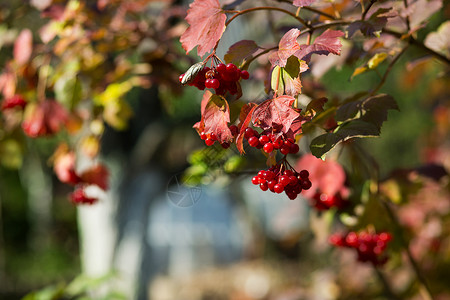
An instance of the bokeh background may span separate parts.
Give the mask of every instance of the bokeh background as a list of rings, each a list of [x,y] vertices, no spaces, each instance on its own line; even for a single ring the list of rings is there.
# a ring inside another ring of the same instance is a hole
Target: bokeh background
[[[89,87],[81,91],[85,99],[93,98],[109,84],[135,78],[127,93],[107,94],[121,98],[120,109],[108,117],[100,141],[98,157],[110,170],[109,189],[95,205],[74,206],[68,198],[71,187],[58,181],[50,162],[55,146],[69,137],[64,133],[51,137],[34,139],[9,132],[3,121],[0,135],[0,299],[141,299],[164,300],[231,299],[235,300],[266,299],[395,299],[389,290],[400,299],[422,299],[415,275],[403,251],[394,246],[388,263],[379,270],[356,261],[353,251],[331,248],[327,239],[336,227],[336,211],[316,212],[303,197],[291,202],[287,197],[263,192],[251,184],[252,175],[264,167],[264,161],[255,149],[244,158],[234,149],[223,150],[220,146],[206,148],[191,126],[200,119],[201,91],[179,85],[177,76],[198,60],[194,53],[187,57],[178,40],[188,25],[183,21],[189,3],[178,1],[25,1],[1,0],[0,5],[0,71],[5,73],[14,54],[14,44],[22,29],[30,28],[37,48],[35,66],[41,66],[40,55],[49,49],[56,50],[54,85],[57,101],[77,92],[75,85],[57,81],[61,78],[90,79]],[[449,178],[450,160],[450,81],[446,64],[422,55],[421,51],[411,48],[398,62],[381,91],[395,97],[401,110],[391,112],[379,138],[357,142],[379,165],[381,187],[393,202],[412,252],[437,299],[450,299]],[[362,43],[356,38],[354,43],[345,42],[340,59],[321,57],[304,79],[304,102],[308,102],[308,90],[326,96],[332,102],[374,87],[383,71],[370,72],[351,78],[355,68],[367,60]],[[226,29],[218,54],[221,58],[233,43],[243,39],[255,39],[262,45],[276,44],[290,20],[276,13],[245,15]],[[264,100],[264,79],[269,67],[262,57],[257,66],[250,66],[251,80],[243,84],[244,100]],[[349,162],[350,151],[333,151],[331,158],[340,162],[347,175],[347,184],[364,180]],[[427,26],[418,33],[420,41],[449,18],[448,3],[429,18]],[[31,65],[21,73],[31,87],[20,87],[27,97],[33,98],[33,82],[39,75]],[[58,26],[57,39],[43,44],[43,25]],[[77,70],[58,69],[58,65],[67,65],[74,60],[82,62]],[[309,136],[300,141],[300,157],[308,153]],[[386,213],[374,209],[372,213],[382,223]],[[71,5],[74,15],[62,13]]]

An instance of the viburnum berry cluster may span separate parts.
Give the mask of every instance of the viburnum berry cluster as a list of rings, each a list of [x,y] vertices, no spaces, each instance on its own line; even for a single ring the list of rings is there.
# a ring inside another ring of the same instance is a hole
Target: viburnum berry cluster
[[[288,197],[292,200],[296,199],[298,195],[304,190],[310,189],[312,185],[309,179],[309,173],[306,169],[299,172],[297,172],[293,169],[286,169],[286,165],[282,164],[278,164],[273,166],[267,170],[263,170],[259,171],[257,175],[252,178],[252,183],[255,185],[259,185],[260,189],[264,191],[270,190],[271,192],[280,194],[284,191]]]
[[[375,265],[382,265],[386,263],[388,259],[388,256],[384,254],[388,244],[392,239],[392,235],[388,232],[374,233],[365,232],[367,231],[357,232],[352,231],[345,234],[341,234],[337,233],[330,236],[329,241],[331,244],[337,247],[344,247],[356,249],[358,256],[358,261],[363,262],[370,262]]]
[[[190,86],[194,86],[201,90],[206,88],[215,90],[215,94],[224,96],[227,91],[232,95],[236,95],[240,90],[240,86],[238,83],[241,78],[245,80],[249,78],[249,72],[246,70],[242,70],[232,63],[225,65],[223,62],[211,67],[203,67],[203,64],[192,66],[187,72],[180,75],[178,80],[183,84],[187,84]],[[214,55],[213,61],[218,59]]]
[[[263,149],[265,153],[270,153],[275,150],[279,150],[284,155],[291,154],[295,154],[299,152],[299,146],[295,142],[294,138],[288,138],[283,135],[278,136],[272,132],[274,132],[273,128],[266,129],[260,134],[255,130],[250,127],[246,128],[244,133],[244,137],[248,142],[250,146],[259,149]]]
[[[200,138],[206,142],[204,143],[208,146],[212,146],[218,139],[216,134],[214,133],[207,134],[206,132],[202,131],[200,134]],[[239,132],[239,130],[237,126],[235,125],[230,125],[229,128],[230,131],[233,136],[233,139],[236,138]],[[222,148],[227,149],[231,146],[230,142],[222,142],[221,144]]]

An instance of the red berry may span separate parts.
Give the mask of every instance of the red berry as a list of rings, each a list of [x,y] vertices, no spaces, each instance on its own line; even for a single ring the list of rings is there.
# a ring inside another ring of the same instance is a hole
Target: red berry
[[[301,185],[302,189],[307,190],[311,188],[312,184],[309,180],[305,180],[301,182]]]
[[[224,149],[228,149],[230,147],[230,143],[226,142],[225,142],[221,144],[222,148]]]
[[[205,144],[208,146],[212,146],[215,142],[215,140],[210,138],[208,138],[205,140]]]
[[[231,73],[229,74],[236,72],[238,70],[236,66],[237,65],[235,65],[231,63],[230,63],[226,65],[226,72]]]
[[[203,130],[200,134],[200,138],[203,140],[206,140],[207,138],[207,136],[205,132]]]
[[[259,142],[263,145],[264,145],[269,142],[269,137],[266,135],[261,135],[259,139]]]
[[[215,133],[211,133],[210,136],[211,139],[215,141],[218,139],[216,134]]]
[[[246,70],[241,70],[240,73],[240,77],[245,80],[247,80],[249,77],[249,72]]]
[[[275,184],[274,189],[275,192],[278,193],[278,194],[283,192],[284,188],[284,186],[280,184]]]
[[[280,184],[284,186],[288,185],[290,182],[289,176],[285,175],[283,175],[279,177],[278,182]]]
[[[218,79],[210,79],[210,84],[212,89],[218,89],[220,85],[220,83]]]
[[[262,182],[264,183],[260,183],[260,189],[264,191],[267,191],[268,190],[268,186],[267,182]]]
[[[229,128],[233,136],[237,136],[239,134],[239,130],[237,126],[236,125],[232,125],[230,126],[229,127]]]
[[[212,82],[211,84],[212,79],[208,79],[210,78],[206,79],[205,83],[205,87],[208,88],[212,88]]]
[[[255,185],[258,185],[259,183],[259,177],[258,176],[254,176],[252,179],[252,183]]]
[[[284,144],[281,148],[280,152],[284,155],[286,155],[290,153],[290,146],[287,146],[287,148]]]
[[[216,70],[220,73],[224,73],[226,70],[227,69],[225,64],[221,63],[222,64],[218,64],[216,67]]]
[[[301,172],[300,170],[299,176],[303,179],[308,179],[309,175],[309,172],[306,170],[302,170]]]
[[[297,144],[292,144],[290,148],[290,153],[295,154],[299,152],[299,145]]]
[[[257,137],[255,136],[253,136],[249,138],[248,141],[249,145],[253,147],[257,147],[259,145],[259,141]]]
[[[263,148],[263,150],[267,153],[271,153],[274,149],[273,144],[269,142],[270,143],[266,143]]]
[[[247,139],[248,139],[253,136],[255,136],[255,131],[251,128],[246,128],[244,133],[244,137]]]

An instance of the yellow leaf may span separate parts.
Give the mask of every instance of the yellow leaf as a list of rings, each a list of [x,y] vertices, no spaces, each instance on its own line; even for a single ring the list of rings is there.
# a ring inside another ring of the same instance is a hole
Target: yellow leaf
[[[352,80],[353,78],[354,77],[363,73],[367,71],[369,69],[366,67],[359,67],[355,69],[351,77]]]
[[[378,53],[373,56],[368,62],[367,64],[369,69],[374,69],[382,62],[387,58],[388,54],[383,52],[384,53]]]

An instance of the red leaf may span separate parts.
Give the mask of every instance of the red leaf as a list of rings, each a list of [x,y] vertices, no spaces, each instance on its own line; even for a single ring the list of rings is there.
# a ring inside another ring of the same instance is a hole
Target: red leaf
[[[295,136],[301,133],[302,131],[302,124],[306,122],[306,121],[302,115],[299,115],[292,123],[289,129],[286,133],[286,137],[289,138],[295,139]]]
[[[257,106],[255,103],[248,103],[242,107],[241,110],[239,117],[240,121],[239,127],[240,129],[239,133],[236,139],[236,146],[240,153],[244,155],[245,152],[243,148],[243,141],[245,130],[248,126],[252,118],[253,111],[254,111]]]
[[[27,29],[23,29],[17,38],[14,44],[14,48],[13,53],[15,61],[20,65],[22,65],[26,63],[30,58],[32,53],[32,34],[31,30]]]
[[[184,48],[188,54],[194,47],[198,45],[197,52],[200,57],[211,51],[221,37],[225,29],[226,16],[222,9],[218,0],[195,0],[190,6],[186,19],[190,26],[183,34],[180,39],[183,48]]]
[[[302,194],[306,197],[312,198],[316,192],[324,193],[328,195],[334,195],[339,192],[346,194],[344,184],[346,177],[344,170],[340,164],[335,161],[329,160],[323,161],[310,154],[302,156],[297,162],[296,169],[297,170],[307,169],[309,173],[309,178],[313,185],[311,189],[303,191]]]
[[[64,107],[58,102],[51,100],[46,100],[36,104],[30,104],[26,106],[24,119],[22,123],[22,128],[27,135],[33,138],[57,133],[67,122],[68,118],[68,114]]]
[[[208,90],[206,90],[203,96],[201,103],[201,121],[200,121],[193,125],[193,127],[198,133],[199,135],[203,130],[204,132],[204,113],[206,106],[208,103],[212,95],[212,93]]]
[[[105,190],[109,189],[108,188],[108,183],[109,173],[108,169],[104,166],[100,164],[98,164],[87,170],[83,172],[80,176],[82,182],[84,183],[96,185],[102,189]]]
[[[285,66],[288,58],[301,48],[297,40],[298,36],[300,35],[300,31],[294,27],[286,33],[281,39],[279,43],[279,47],[277,51],[273,52],[269,55],[269,60],[273,66],[277,65],[281,67]]]
[[[204,130],[206,134],[210,134],[214,133],[220,143],[229,142],[234,138],[227,124],[230,122],[230,113],[228,103],[222,96],[216,95],[212,95],[209,100],[205,108],[204,113],[202,117],[204,124]]]
[[[301,115],[291,107],[296,98],[284,95],[277,98],[267,100],[260,104],[255,110],[253,114],[252,119],[254,125],[263,129],[274,128],[280,128],[281,132],[286,133],[288,132],[294,120],[298,118]]]
[[[317,0],[294,0],[293,3],[293,5],[299,7],[308,6],[315,2]]]
[[[342,44],[338,37],[343,37],[344,33],[340,31],[336,31],[328,29],[313,41],[315,42],[310,45],[301,45],[300,48],[294,55],[298,57],[299,59],[307,61],[309,60],[311,55],[314,54],[327,55],[331,53],[333,54],[340,55]]]

